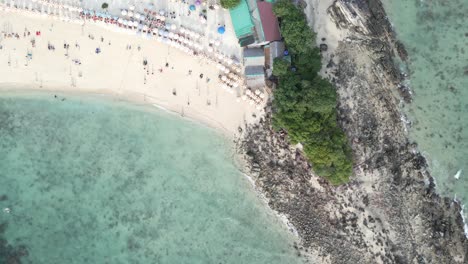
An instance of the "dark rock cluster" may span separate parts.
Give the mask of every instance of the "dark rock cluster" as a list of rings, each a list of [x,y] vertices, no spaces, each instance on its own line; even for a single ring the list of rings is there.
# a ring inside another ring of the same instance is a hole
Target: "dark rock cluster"
[[[28,255],[28,251],[24,245],[20,245],[14,246],[8,243],[9,242],[5,239],[4,239],[3,235],[8,224],[4,223],[0,223],[0,263],[9,264],[20,264],[22,263],[21,259],[26,256]]]

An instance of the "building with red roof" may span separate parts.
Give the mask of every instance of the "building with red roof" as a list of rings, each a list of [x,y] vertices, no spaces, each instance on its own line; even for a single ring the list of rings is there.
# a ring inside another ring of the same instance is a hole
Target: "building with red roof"
[[[264,41],[268,41],[268,42],[281,40],[281,36],[280,33],[278,20],[273,11],[273,4],[270,2],[262,1],[258,1],[257,4],[259,14],[263,31]]]

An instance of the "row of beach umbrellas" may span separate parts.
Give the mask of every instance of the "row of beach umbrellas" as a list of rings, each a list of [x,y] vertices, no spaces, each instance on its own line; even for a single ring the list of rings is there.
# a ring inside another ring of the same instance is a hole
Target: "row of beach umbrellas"
[[[163,43],[179,48],[183,51],[193,54],[195,49],[199,51],[203,50],[203,46],[198,42],[203,36],[195,31],[182,27],[179,28],[174,24],[165,23],[165,29],[159,28],[150,28],[146,25],[139,23],[141,22],[128,20],[121,17],[117,19],[118,23],[138,29],[146,32],[151,31],[153,34],[158,35],[157,40]],[[241,69],[240,65],[234,62],[232,58],[226,56],[215,50],[213,46],[217,47],[221,44],[219,40],[211,39],[209,41],[209,46],[207,50],[212,58],[218,69],[223,73],[230,78],[227,84],[233,86],[237,87],[244,81],[239,76]],[[131,11],[135,8],[129,8],[129,11],[125,10],[121,10],[123,16],[131,17],[135,19],[142,18],[143,15]],[[164,10],[160,10],[160,15],[164,14]]]

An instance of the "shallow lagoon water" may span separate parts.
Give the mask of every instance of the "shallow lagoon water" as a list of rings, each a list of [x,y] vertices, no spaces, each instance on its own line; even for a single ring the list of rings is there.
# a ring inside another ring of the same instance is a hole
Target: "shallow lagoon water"
[[[399,39],[405,44],[409,54],[410,87],[414,92],[414,102],[405,109],[413,124],[410,130],[410,135],[419,145],[420,149],[426,157],[429,163],[431,172],[436,180],[438,189],[441,193],[450,197],[456,197],[464,203],[468,203],[468,36],[467,26],[468,4],[466,0],[391,0],[385,0],[384,5],[391,21],[394,25]],[[468,218],[468,210],[464,213]],[[454,176],[458,174],[458,181]]]
[[[23,244],[29,254],[20,259],[25,263],[267,263],[303,263],[293,248],[295,238],[256,195],[247,179],[240,173],[234,164],[229,141],[212,130],[170,114],[121,102],[91,97],[68,96],[55,98],[52,94],[3,94],[0,98],[0,197],[0,208],[0,223],[8,223],[0,234],[14,249]],[[8,257],[0,254],[0,263]],[[10,213],[5,212],[2,208],[10,208]]]

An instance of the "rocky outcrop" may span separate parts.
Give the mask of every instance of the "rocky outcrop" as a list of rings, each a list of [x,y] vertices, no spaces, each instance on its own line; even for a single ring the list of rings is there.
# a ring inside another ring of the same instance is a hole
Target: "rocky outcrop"
[[[283,133],[272,130],[269,115],[259,124],[246,130],[245,137],[240,144],[258,188],[264,193],[273,209],[288,216],[289,221],[294,225],[303,243],[302,249],[311,254],[313,259],[321,263],[468,263],[468,241],[464,234],[459,204],[447,198],[440,197],[435,191],[435,184],[428,172],[426,161],[419,153],[416,145],[408,140],[405,124],[402,120],[399,106],[404,98],[406,102],[410,102],[410,92],[400,85],[404,76],[398,70],[394,62],[396,55],[405,59],[405,49],[396,39],[379,1],[355,1],[337,0],[329,9],[329,13],[338,27],[344,27],[352,33],[339,44],[329,68],[333,73],[333,80],[339,95],[339,121],[349,138],[353,151],[355,165],[352,180],[349,184],[337,187],[331,185],[311,172],[310,165],[296,149],[292,148]]]

